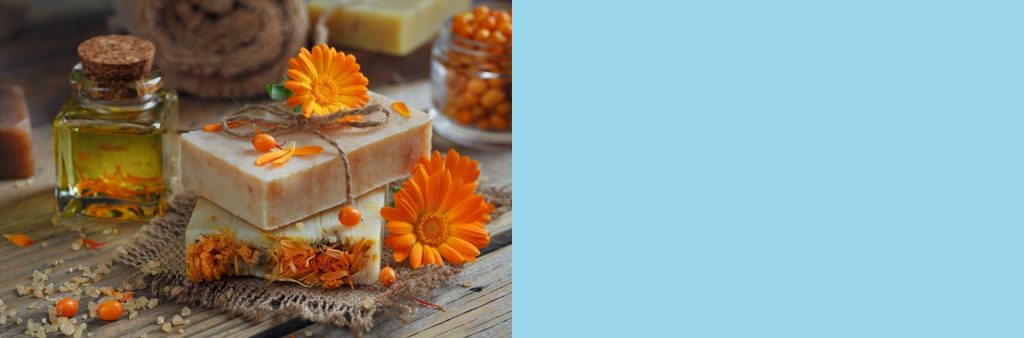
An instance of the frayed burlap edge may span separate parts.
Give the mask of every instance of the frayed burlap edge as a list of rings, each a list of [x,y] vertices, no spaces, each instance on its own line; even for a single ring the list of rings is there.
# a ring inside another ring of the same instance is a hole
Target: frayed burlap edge
[[[152,220],[141,228],[119,257],[119,261],[139,269],[145,274],[151,291],[158,295],[186,305],[213,308],[255,320],[277,317],[300,318],[316,322],[348,327],[357,335],[373,328],[375,315],[404,319],[420,306],[413,297],[429,297],[430,291],[444,284],[462,269],[451,265],[429,266],[414,270],[406,264],[392,264],[400,277],[398,282],[386,288],[378,284],[330,290],[304,287],[289,283],[269,283],[262,279],[247,277],[229,277],[220,281],[195,283],[185,279],[184,248],[185,229],[197,199],[190,193],[181,193],[172,198],[163,216]],[[496,207],[492,220],[511,210],[511,187],[484,187],[479,190]],[[391,252],[385,248],[381,262],[391,262]]]

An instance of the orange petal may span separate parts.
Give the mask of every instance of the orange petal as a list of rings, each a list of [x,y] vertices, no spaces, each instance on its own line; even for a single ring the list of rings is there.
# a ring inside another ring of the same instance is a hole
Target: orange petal
[[[450,245],[454,249],[458,251],[464,258],[473,258],[478,257],[480,253],[479,249],[466,241],[456,237],[449,237],[446,243]]]
[[[454,224],[449,227],[449,229],[451,236],[459,238],[468,242],[478,248],[486,247],[489,243],[489,235],[480,223],[471,223],[469,224]]]
[[[393,258],[395,262],[401,262],[405,260],[409,255],[409,251],[399,251],[395,250],[394,253]]]
[[[303,155],[307,155],[318,154],[322,153],[324,149],[319,146],[304,146],[302,147],[297,147],[294,151],[294,155],[298,156]]]
[[[418,269],[420,267],[423,260],[423,245],[419,242],[415,243],[410,252],[410,264],[414,269]]]
[[[223,128],[222,123],[215,123],[211,124],[203,125],[202,130],[208,132],[217,132],[222,130]]]
[[[415,235],[411,234],[393,235],[389,235],[385,240],[385,246],[391,248],[396,251],[407,251],[416,243],[416,239]]]
[[[380,213],[383,218],[389,222],[393,221],[397,221],[412,222],[416,220],[408,217],[405,212],[403,212],[393,207],[385,207],[381,209]]]
[[[404,102],[400,101],[395,101],[391,104],[391,108],[397,112],[402,116],[408,119],[411,115],[409,110],[407,106]]]
[[[287,148],[285,154],[279,158],[273,161],[274,166],[275,165],[281,165],[289,161],[293,156],[295,152],[294,146],[292,146]]]
[[[405,234],[410,234],[413,230],[413,225],[407,222],[399,221],[392,221],[387,223],[388,231],[392,234],[400,235]]]
[[[4,234],[4,237],[8,239],[11,243],[16,245],[22,247],[28,246],[34,244],[34,240],[30,237],[26,235],[18,233],[19,234]]]
[[[256,159],[255,164],[258,166],[265,164],[278,159],[286,154],[288,152],[285,150],[277,150],[265,154],[260,156]]]
[[[449,262],[456,264],[460,264],[464,262],[464,259],[460,253],[456,250],[446,243],[442,243],[438,248],[438,250],[443,257]]]

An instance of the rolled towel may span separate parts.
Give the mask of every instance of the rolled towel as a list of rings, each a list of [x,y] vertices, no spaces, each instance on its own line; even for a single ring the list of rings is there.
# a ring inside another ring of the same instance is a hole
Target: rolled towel
[[[280,81],[288,66],[287,60],[305,43],[309,23],[305,2],[301,0],[118,0],[115,5],[116,21],[132,34],[146,38],[157,45],[157,62],[172,86],[200,97],[240,97],[253,96],[264,93],[266,83]]]

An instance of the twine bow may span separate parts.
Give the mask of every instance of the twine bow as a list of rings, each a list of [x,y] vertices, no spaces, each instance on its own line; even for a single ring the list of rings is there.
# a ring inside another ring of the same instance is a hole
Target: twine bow
[[[352,194],[352,179],[349,160],[345,152],[337,142],[324,135],[323,131],[345,127],[354,128],[366,128],[382,126],[390,121],[390,111],[377,104],[369,105],[355,109],[336,112],[328,115],[308,117],[293,112],[279,103],[252,104],[245,105],[233,114],[224,118],[221,122],[223,132],[236,137],[250,138],[258,133],[274,134],[295,130],[302,131],[316,136],[331,145],[337,152],[343,163],[346,182],[346,202],[342,205],[353,205],[354,201]],[[237,131],[232,129],[231,125],[238,125],[256,124],[270,127],[256,131]],[[372,121],[367,117],[378,112],[383,113],[383,120]],[[276,118],[272,120],[255,116],[259,113],[267,113]],[[364,116],[363,121],[347,120],[348,116]]]

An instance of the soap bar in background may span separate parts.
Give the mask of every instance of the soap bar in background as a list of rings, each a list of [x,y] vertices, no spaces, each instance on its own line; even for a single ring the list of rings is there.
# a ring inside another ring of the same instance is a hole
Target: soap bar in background
[[[319,243],[336,243],[341,249],[365,239],[370,247],[359,257],[364,260],[358,264],[364,266],[352,275],[352,283],[357,284],[371,284],[377,282],[380,268],[382,220],[378,212],[387,202],[387,189],[379,188],[355,199],[355,207],[361,212],[362,222],[352,227],[342,225],[338,218],[339,206],[271,231],[260,229],[248,223],[206,199],[199,198],[186,231],[186,248],[197,244],[203,236],[219,235],[231,231],[235,246],[246,245],[249,249],[260,252],[254,257],[246,251],[239,253],[239,249],[229,250],[244,255],[256,264],[249,266],[244,259],[230,259],[228,264],[247,264],[243,266],[222,266],[228,275],[249,275],[274,280],[273,272],[276,257],[271,259],[281,239],[285,238],[307,245],[315,246]],[[193,277],[203,277],[201,273],[189,272]],[[197,259],[186,257],[186,261]],[[190,264],[190,268],[196,265]]]
[[[0,86],[0,158],[4,159],[0,169],[0,179],[27,178],[32,176],[34,171],[34,161],[32,153],[32,145],[31,126],[29,118],[29,114],[22,89],[17,86]]]
[[[274,135],[278,142],[295,141],[298,146],[321,146],[324,150],[321,154],[294,157],[281,166],[269,165],[257,166],[253,163],[262,153],[254,149],[250,139],[232,136],[219,132],[194,131],[181,135],[181,156],[182,178],[184,187],[213,202],[244,220],[262,229],[271,230],[344,203],[346,182],[342,162],[334,148],[317,137],[306,132],[296,131]],[[431,148],[431,119],[422,111],[410,110],[411,116],[406,118],[392,111],[390,122],[383,126],[360,129],[345,128],[328,132],[327,136],[337,142],[348,155],[353,181],[353,196],[357,196],[407,176],[419,158],[428,155]],[[393,100],[371,92],[369,104],[378,104],[390,111]]]
[[[375,1],[358,2],[337,6],[326,22],[328,30],[328,43],[336,47],[356,47],[361,49],[395,55],[406,55],[435,36],[445,20],[455,13],[469,9],[471,0],[379,0]],[[314,26],[322,13],[331,6],[332,1],[324,0],[311,0],[309,4],[310,24]]]

